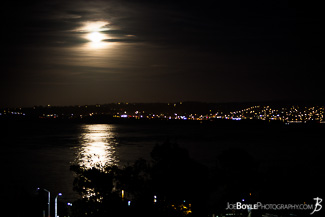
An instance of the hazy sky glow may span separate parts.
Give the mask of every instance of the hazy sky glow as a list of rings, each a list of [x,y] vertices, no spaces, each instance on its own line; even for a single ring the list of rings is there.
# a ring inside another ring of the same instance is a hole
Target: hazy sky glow
[[[321,22],[321,11],[317,5],[299,5],[295,2],[277,1],[245,1],[220,2],[210,1],[197,2],[185,1],[166,1],[155,3],[151,1],[118,1],[48,0],[28,2],[9,2],[4,6],[2,40],[5,55],[2,59],[1,79],[0,84],[1,97],[0,106],[67,105],[104,103],[121,101],[138,102],[204,101],[213,102],[246,101],[301,99],[322,99],[324,92],[319,76],[323,70],[324,28]]]

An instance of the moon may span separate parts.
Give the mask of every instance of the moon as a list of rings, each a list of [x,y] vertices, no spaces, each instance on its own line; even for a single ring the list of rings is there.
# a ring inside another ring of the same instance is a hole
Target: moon
[[[88,37],[89,40],[94,43],[99,43],[105,38],[104,35],[98,32],[93,32],[89,34]]]
[[[107,47],[108,43],[105,43],[104,39],[107,39],[107,36],[101,32],[95,31],[93,32],[92,32],[87,35],[87,39],[90,41],[87,45],[88,48],[95,49],[102,49]]]

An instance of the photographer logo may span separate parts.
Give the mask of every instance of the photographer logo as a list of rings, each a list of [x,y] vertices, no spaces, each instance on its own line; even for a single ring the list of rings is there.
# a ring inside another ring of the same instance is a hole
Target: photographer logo
[[[322,205],[319,204],[322,202],[322,199],[318,197],[317,197],[313,199],[317,201],[316,202],[313,212],[312,211],[311,215],[315,212],[317,212],[321,210],[322,209]]]

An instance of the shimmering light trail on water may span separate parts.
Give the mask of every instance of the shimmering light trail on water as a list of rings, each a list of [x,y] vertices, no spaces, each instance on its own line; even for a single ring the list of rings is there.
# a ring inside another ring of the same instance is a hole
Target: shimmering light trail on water
[[[102,166],[106,164],[112,165],[118,162],[117,154],[115,149],[116,147],[116,136],[113,130],[114,126],[106,124],[92,124],[88,125],[82,125],[82,132],[80,136],[80,141],[81,145],[78,151],[77,159],[80,165],[89,168],[95,166]]]

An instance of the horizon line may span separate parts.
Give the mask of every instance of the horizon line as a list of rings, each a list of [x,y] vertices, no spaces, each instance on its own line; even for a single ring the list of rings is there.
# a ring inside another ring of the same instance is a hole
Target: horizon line
[[[225,104],[268,104],[266,103],[273,104],[277,103],[282,104],[313,104],[311,103],[318,104],[324,104],[325,106],[325,100],[312,100],[314,99],[303,100],[299,99],[299,100],[292,99],[288,100],[283,99],[281,100],[277,100],[247,101],[240,101],[218,102],[196,101],[195,100],[181,101],[159,102],[129,102],[125,101],[125,102],[121,101],[117,102],[110,102],[102,103],[90,104],[58,105],[45,104],[29,106],[1,106],[0,108],[15,108],[15,109],[20,108],[24,108],[45,107],[75,107],[94,106],[102,105],[117,104],[127,104],[125,105],[132,104],[186,104],[190,103],[205,104],[220,104],[218,105]]]

